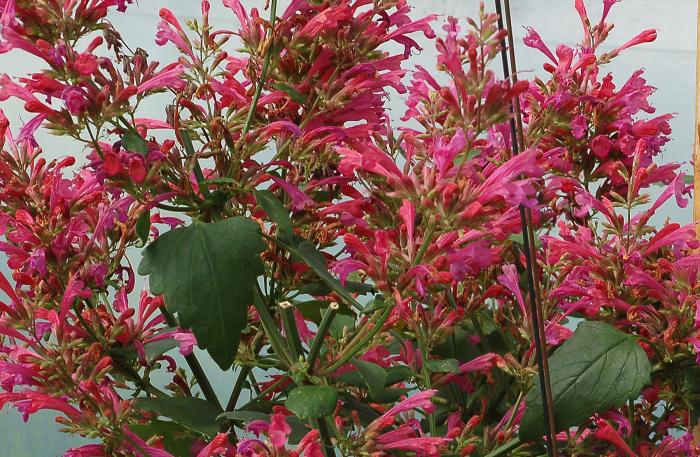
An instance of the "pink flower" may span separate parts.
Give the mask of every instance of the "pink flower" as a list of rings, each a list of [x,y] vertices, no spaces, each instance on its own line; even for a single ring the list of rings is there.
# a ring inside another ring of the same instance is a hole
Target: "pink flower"
[[[184,72],[184,66],[181,64],[171,64],[145,82],[142,83],[138,86],[137,93],[140,94],[151,91],[169,88],[175,90],[181,90],[185,87],[186,83],[181,77]]]
[[[197,457],[212,457],[221,455],[226,456],[231,456],[235,455],[236,447],[230,443],[229,435],[225,433],[218,433],[216,437],[204,448],[197,454]]]
[[[532,48],[537,49],[546,55],[553,63],[557,64],[558,62],[551,50],[547,46],[544,42],[539,34],[531,27],[527,27],[526,29],[528,33],[524,38],[523,41],[525,45]]]

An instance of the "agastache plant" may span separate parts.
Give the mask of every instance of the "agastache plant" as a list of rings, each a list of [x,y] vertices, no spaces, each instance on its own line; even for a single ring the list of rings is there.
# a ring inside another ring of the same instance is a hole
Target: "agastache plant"
[[[657,32],[648,30],[608,53],[600,48],[613,29],[607,18],[616,1],[604,0],[603,17],[592,22],[582,0],[573,3],[583,26],[583,40],[575,47],[551,47],[531,28],[523,43],[542,51],[545,76],[513,83],[495,71],[508,33],[482,4],[477,19],[412,18],[408,0],[271,0],[262,8],[247,9],[237,0],[222,0],[237,30],[219,30],[210,25],[210,2],[201,1],[201,18],[185,21],[163,7],[154,42],[177,49],[178,60],[159,64],[115,29],[109,17],[138,6],[129,1],[0,0],[0,53],[29,53],[45,62],[42,70],[28,75],[0,75],[0,101],[21,100],[32,119],[18,127],[0,113],[0,245],[10,274],[0,276],[0,407],[14,407],[26,418],[40,410],[53,410],[63,432],[87,438],[90,444],[66,451],[65,456],[290,456],[537,456],[545,452],[545,431],[521,224],[521,207],[533,214],[537,287],[541,298],[559,452],[564,456],[695,456],[693,429],[700,415],[700,258],[694,227],[667,222],[657,229],[650,221],[663,205],[687,206],[690,190],[678,165],[656,163],[670,135],[669,115],[656,115],[648,99],[653,91],[639,71],[619,83],[603,67],[627,48],[654,40]],[[49,161],[34,136],[40,128],[72,139],[74,154]],[[433,68],[408,67],[420,40],[434,43],[438,58]],[[229,380],[229,392],[214,391],[204,358],[211,358]],[[514,156],[509,122],[517,115],[524,123],[524,151]],[[406,109],[401,119],[389,119],[387,97],[403,97]],[[167,100],[159,119],[140,116],[143,103]],[[666,188],[656,200],[649,196],[653,185]],[[147,288],[139,291],[137,275],[147,276]]]

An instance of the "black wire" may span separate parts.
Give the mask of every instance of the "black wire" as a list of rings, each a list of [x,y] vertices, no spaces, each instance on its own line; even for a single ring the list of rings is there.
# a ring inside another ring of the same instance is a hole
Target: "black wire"
[[[524,252],[526,263],[530,309],[532,317],[533,334],[535,341],[536,357],[539,367],[538,374],[543,407],[545,430],[548,444],[547,449],[549,457],[554,457],[553,449],[549,442],[552,438],[552,431],[550,427],[550,410],[545,381],[545,374],[542,368],[544,365],[543,361],[544,347],[539,322],[540,314],[537,309],[535,284],[534,265],[530,249],[530,240],[528,234],[528,220],[525,207],[521,204],[519,208],[520,213]],[[516,124],[513,102],[511,101],[509,109],[511,116],[510,120],[512,155],[519,155],[519,149]],[[501,44],[501,54],[503,70],[505,81],[511,78],[506,41],[504,37]],[[495,0],[496,12],[498,16],[498,22],[499,30],[504,30],[501,0]]]

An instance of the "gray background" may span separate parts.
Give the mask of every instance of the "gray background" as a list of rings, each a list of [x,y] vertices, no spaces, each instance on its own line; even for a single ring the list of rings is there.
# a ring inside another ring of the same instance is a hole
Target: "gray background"
[[[657,42],[630,49],[607,68],[615,74],[618,87],[636,68],[645,67],[647,80],[659,89],[652,99],[659,113],[673,112],[677,116],[672,122],[674,140],[666,148],[662,161],[687,161],[690,156],[693,139],[696,3],[692,0],[625,0],[615,6],[608,21],[617,24],[606,47],[612,49],[646,28],[656,28],[660,34]],[[513,11],[519,66],[523,78],[542,73],[541,66],[545,59],[537,52],[522,46],[523,26],[534,26],[553,50],[559,42],[573,46],[581,35],[581,26],[571,0],[511,0]],[[0,415],[0,434],[3,438],[0,455],[15,457],[48,457],[60,455],[68,447],[77,445],[83,441],[58,433],[52,414],[35,414],[26,425],[16,412],[7,408]],[[174,0],[166,1],[142,0],[140,5],[130,7],[125,15],[112,15],[115,24],[129,43],[147,49],[153,58],[165,63],[175,58],[171,47],[158,48],[154,42],[159,7],[168,6],[179,18],[199,16],[199,2],[195,0]],[[449,14],[459,17],[474,16],[478,8],[478,0],[413,0],[415,19],[434,12],[441,15],[440,22]],[[0,71],[17,77],[41,68],[41,63],[19,52],[0,56]],[[81,156],[82,152],[66,140],[42,133],[38,137],[48,156],[53,157],[69,154]],[[238,29],[234,15],[219,4],[219,0],[212,0],[212,21],[215,26]],[[17,131],[20,120],[30,119],[21,110],[21,103],[11,99],[2,106]],[[214,376],[215,387],[222,397],[228,396],[233,375],[218,372],[214,364],[207,364],[218,374]],[[435,58],[433,46],[427,43],[423,52],[413,57],[411,61],[431,68]],[[661,215],[685,224],[691,220],[690,210],[668,209]],[[599,19],[602,0],[586,0],[592,21]],[[397,118],[404,112],[397,97],[390,103],[393,117]],[[156,106],[147,107],[144,116],[161,117],[162,107]],[[262,5],[264,0],[244,0],[245,6]],[[493,1],[486,1],[487,8],[492,8]],[[288,2],[281,0],[280,11]]]

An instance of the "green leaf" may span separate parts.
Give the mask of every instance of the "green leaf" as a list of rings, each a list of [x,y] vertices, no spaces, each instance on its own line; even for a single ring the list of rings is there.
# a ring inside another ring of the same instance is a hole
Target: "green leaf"
[[[175,457],[191,457],[191,447],[198,435],[174,422],[155,420],[147,424],[134,424],[129,426],[130,430],[145,441],[147,441],[153,437],[159,436],[164,447],[167,452]]]
[[[637,399],[643,387],[650,383],[651,366],[643,349],[638,345],[635,337],[622,332],[605,323],[597,322],[583,322],[578,327],[573,336],[560,347],[549,360],[554,408],[558,432],[580,424],[598,412],[603,412],[622,405],[629,400]],[[537,441],[544,435],[545,429],[539,381],[538,379],[526,398],[526,410],[520,425],[519,438],[523,441]]]
[[[299,302],[294,302],[295,306],[300,312],[304,318],[310,320],[318,325],[321,321],[331,302],[326,300],[309,300],[311,301]],[[338,312],[344,315],[351,316],[353,315],[352,310],[343,304],[339,304],[340,308]]]
[[[236,411],[230,412],[225,412],[221,414],[217,417],[217,420],[228,420],[241,423],[246,424],[255,420],[260,420],[269,421],[270,415],[265,413],[255,411],[243,410]]]
[[[291,99],[301,105],[306,104],[306,98],[294,88],[288,84],[284,83],[271,83],[272,87],[285,92],[289,95]]]
[[[301,386],[295,388],[289,393],[285,403],[286,407],[301,419],[309,419],[320,418],[331,414],[335,410],[339,396],[337,391],[334,388],[325,386]]]
[[[293,233],[293,227],[291,218],[287,209],[275,196],[272,192],[266,190],[254,191],[254,193],[257,203],[261,206],[272,220],[277,224],[280,234],[284,240],[291,240]]]
[[[690,411],[691,420],[692,424],[697,424],[700,417],[700,366],[694,366],[683,369],[684,379],[683,393],[689,397]]]
[[[146,244],[149,238],[151,225],[150,215],[150,211],[146,209],[147,210],[142,211],[137,220],[135,227],[135,231],[142,243],[142,246]]]
[[[341,314],[337,314],[334,318],[329,329],[330,335],[337,340],[340,340],[343,336],[345,329],[351,330],[355,328],[355,318]]]
[[[694,184],[694,175],[684,175],[684,176],[683,180],[685,184]]]
[[[144,345],[144,349],[146,360],[149,364],[154,362],[161,356],[167,352],[179,346],[179,342],[172,338],[168,338],[170,339],[165,339],[147,343]]]
[[[149,151],[148,146],[145,140],[136,132],[132,130],[128,130],[122,137],[122,145],[126,150],[139,153],[143,155],[147,155]]]
[[[426,360],[426,366],[430,372],[435,373],[459,373],[459,362],[455,359],[444,359],[440,360]]]
[[[337,279],[328,272],[325,259],[312,243],[305,241],[297,243],[292,242],[288,243],[276,238],[276,243],[290,252],[306,263],[319,277],[329,287],[335,292],[345,301],[347,305],[355,307],[357,309],[362,309],[362,307]]]
[[[218,407],[207,401],[202,399],[190,397],[155,397],[153,398],[138,398],[136,402],[136,406],[141,409],[159,414],[160,416],[167,417],[184,427],[211,438],[215,436],[219,430],[219,425],[216,420],[221,411]]]
[[[369,390],[370,396],[373,398],[379,397],[384,390],[387,377],[386,371],[380,366],[374,363],[356,359],[351,362],[357,369],[360,376]]]
[[[259,254],[266,248],[258,224],[243,217],[235,217],[211,224],[206,224],[196,221],[190,226],[169,231],[148,246],[143,253],[143,258],[138,270],[141,275],[149,275],[151,292],[156,295],[164,294],[166,305],[171,312],[177,313],[181,327],[191,328],[201,348],[206,349],[219,366],[224,370],[230,367],[236,354],[241,332],[247,325],[247,308],[253,301],[253,293],[258,276],[265,271]]]

